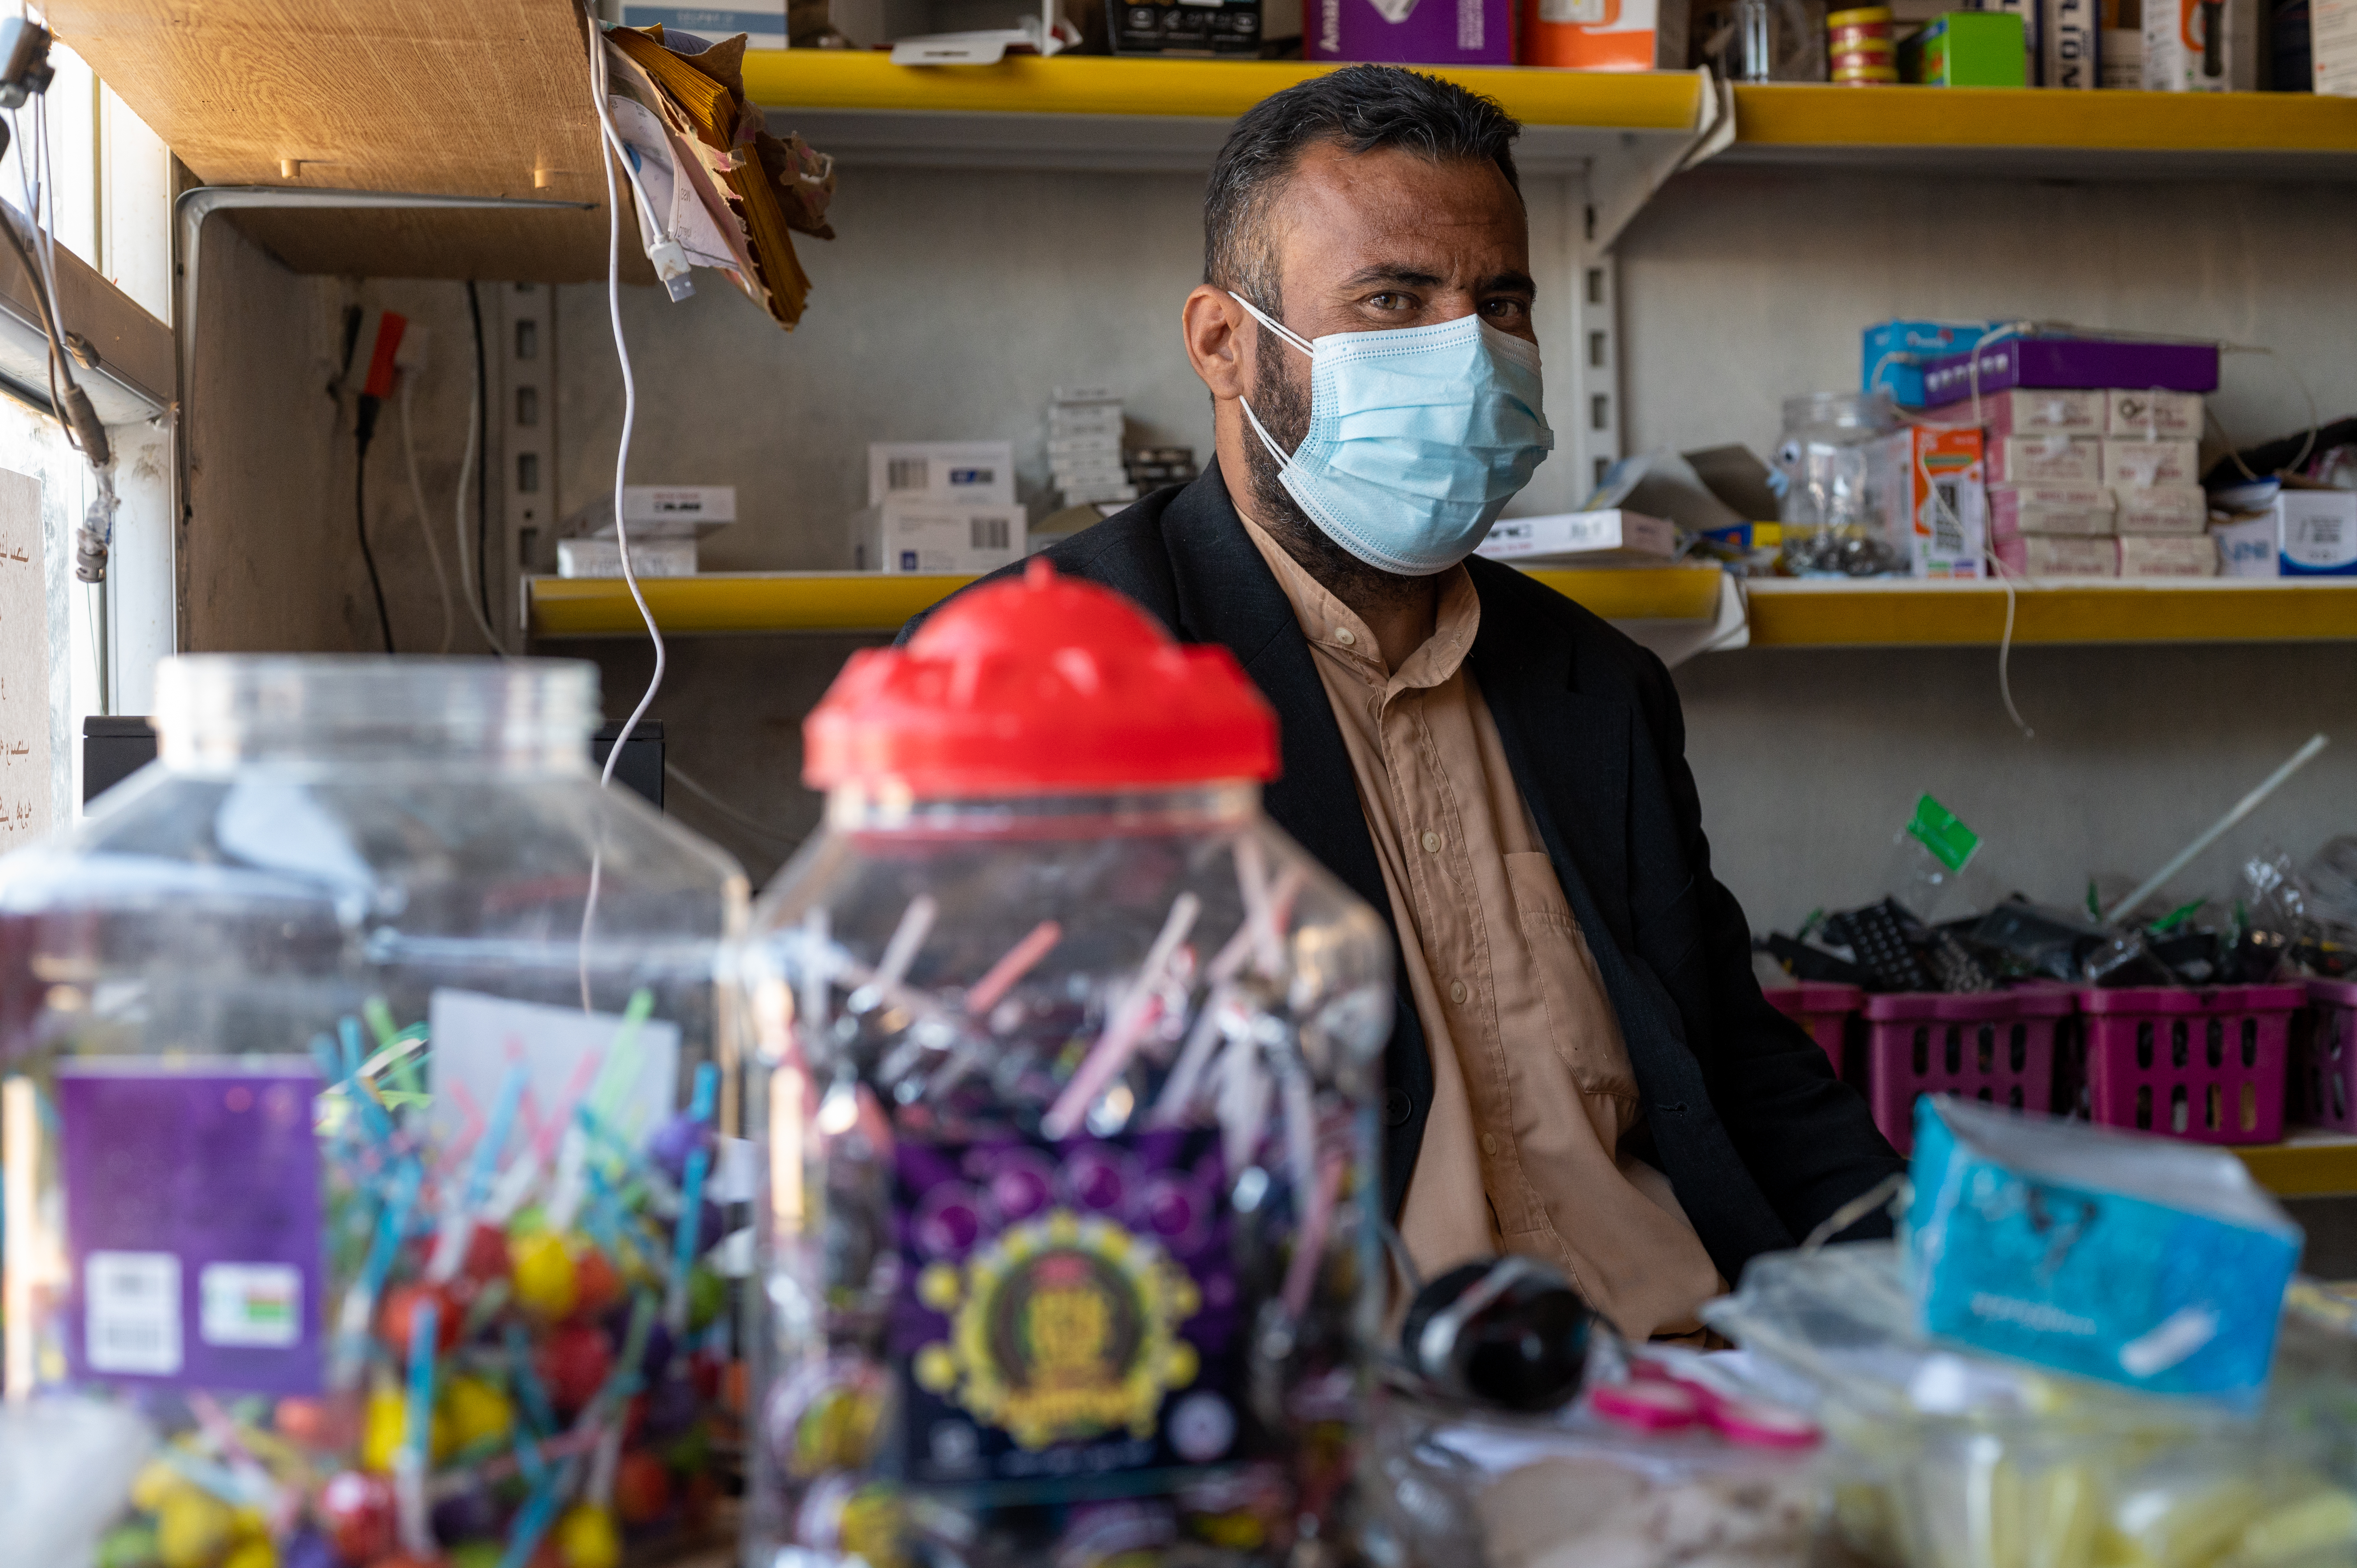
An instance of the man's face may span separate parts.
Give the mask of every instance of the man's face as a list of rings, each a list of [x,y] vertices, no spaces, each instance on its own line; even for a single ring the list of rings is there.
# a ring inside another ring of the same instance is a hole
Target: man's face
[[[1501,330],[1534,342],[1526,219],[1520,199],[1495,166],[1486,162],[1434,163],[1398,148],[1355,155],[1327,144],[1307,151],[1273,201],[1268,220],[1281,298],[1270,302],[1287,328],[1308,340],[1332,334],[1427,326],[1476,315]],[[1251,406],[1280,448],[1294,451],[1307,434],[1311,414],[1310,359],[1257,325],[1243,332]],[[1317,529],[1281,486],[1277,461],[1254,438],[1243,442],[1254,513],[1323,580],[1389,576],[1352,558]]]

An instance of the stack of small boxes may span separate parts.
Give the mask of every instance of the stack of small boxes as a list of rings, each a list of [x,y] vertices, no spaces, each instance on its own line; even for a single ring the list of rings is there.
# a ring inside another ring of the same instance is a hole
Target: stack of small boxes
[[[2217,573],[2217,550],[2206,532],[2208,511],[2198,462],[2204,402],[2199,393],[2160,391],[2015,388],[1986,393],[1979,400],[1978,424],[1986,431],[1989,532],[1993,553],[2007,575],[2021,576],[2210,577]],[[1932,422],[1968,424],[1975,421],[1968,400],[1929,412]]]
[[[1190,483],[1198,475],[1193,448],[1183,446],[1161,446],[1131,449],[1124,455],[1127,479],[1141,493],[1168,485]]]
[[[1048,453],[1054,484],[1060,495],[1060,505],[1067,508],[1097,502],[1134,500],[1138,493],[1123,463],[1124,414],[1120,398],[1107,386],[1060,386],[1055,389],[1048,417]]]

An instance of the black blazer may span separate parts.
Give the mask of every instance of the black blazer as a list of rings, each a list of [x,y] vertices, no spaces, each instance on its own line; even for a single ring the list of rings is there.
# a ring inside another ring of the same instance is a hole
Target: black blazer
[[[1641,1096],[1652,1150],[1718,1269],[1731,1282],[1752,1255],[1792,1245],[1840,1206],[1903,1166],[1857,1093],[1835,1079],[1823,1051],[1765,1001],[1752,973],[1749,926],[1736,900],[1712,875],[1675,690],[1661,660],[1589,612],[1520,572],[1477,557],[1465,563],[1480,595],[1482,620],[1469,659],[1565,893],[1587,940],[1622,1029]],[[1060,572],[1111,586],[1139,601],[1185,641],[1225,644],[1271,702],[1279,718],[1284,774],[1265,789],[1266,812],[1389,922],[1391,907],[1341,735],[1288,600],[1243,527],[1215,465],[1189,486],[1166,489],[1045,553]],[[1384,1192],[1395,1215],[1407,1189],[1431,1101],[1433,1079],[1421,1023],[1403,981],[1385,1065]],[[1846,1239],[1889,1233],[1879,1214],[1844,1231]]]

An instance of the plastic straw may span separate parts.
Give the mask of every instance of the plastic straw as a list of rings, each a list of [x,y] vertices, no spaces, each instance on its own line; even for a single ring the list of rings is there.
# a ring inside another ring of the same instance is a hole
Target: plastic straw
[[[2115,903],[2104,915],[2105,921],[2114,922],[2131,912],[2222,835],[2263,803],[2273,792],[2327,746],[2329,737],[2321,732],[2313,736],[2283,764],[2225,814],[2124,898]]]
[[[1061,940],[1061,927],[1055,920],[1043,920],[1004,955],[963,997],[963,1009],[972,1016],[986,1015],[1003,996]]]
[[[406,1409],[403,1444],[395,1467],[398,1520],[404,1549],[418,1557],[431,1557],[436,1551],[423,1486],[430,1454],[430,1430],[435,1394],[436,1342],[439,1327],[439,1305],[429,1297],[420,1300],[411,1316]]]
[[[1181,892],[1175,900],[1135,981],[1123,993],[1103,1035],[1041,1121],[1041,1133],[1051,1141],[1069,1136],[1095,1099],[1125,1066],[1147,1024],[1160,1009],[1154,992],[1178,945],[1191,929],[1200,908],[1200,901],[1192,892]]]

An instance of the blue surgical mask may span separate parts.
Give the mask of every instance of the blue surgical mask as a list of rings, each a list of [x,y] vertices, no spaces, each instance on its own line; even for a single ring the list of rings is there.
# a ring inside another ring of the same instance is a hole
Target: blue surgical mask
[[[1432,326],[1327,336],[1306,341],[1239,297],[1237,302],[1265,328],[1312,360],[1309,431],[1290,456],[1277,446],[1246,401],[1243,409],[1258,437],[1281,466],[1281,482],[1312,521],[1353,556],[1385,572],[1419,577],[1445,570],[1469,555],[1555,444],[1544,416],[1538,349],[1472,316]]]

